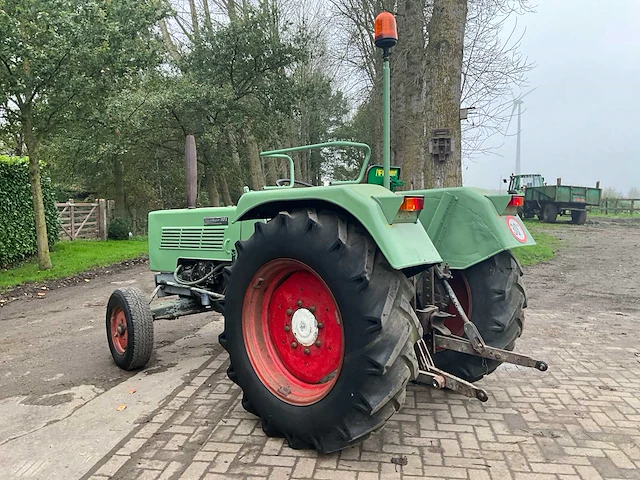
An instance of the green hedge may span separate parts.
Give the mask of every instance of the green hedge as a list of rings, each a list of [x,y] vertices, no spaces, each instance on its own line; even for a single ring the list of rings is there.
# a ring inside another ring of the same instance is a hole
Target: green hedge
[[[0,268],[18,262],[26,257],[37,253],[37,247],[31,190],[30,185],[28,159],[21,157],[9,157],[0,155]],[[42,186],[49,245],[51,246],[57,241],[59,232],[59,218],[51,185],[50,179],[43,174],[41,184]]]

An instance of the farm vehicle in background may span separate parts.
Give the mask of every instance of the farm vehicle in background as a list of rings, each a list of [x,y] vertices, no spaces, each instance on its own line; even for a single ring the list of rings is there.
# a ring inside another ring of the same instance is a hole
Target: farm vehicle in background
[[[524,196],[523,206],[519,207],[519,213],[525,218],[533,218],[536,214],[543,222],[554,223],[559,215],[570,215],[572,224],[585,224],[588,206],[600,206],[601,190],[597,181],[595,188],[578,186],[562,185],[560,177],[555,185],[546,185],[543,177],[539,174],[529,174],[515,175],[511,174],[507,193]]]
[[[152,297],[170,297],[168,302],[151,304],[136,288],[115,289],[108,302],[106,320],[108,343],[116,365],[127,370],[144,367],[153,349],[153,321],[213,310],[224,314],[224,330],[218,341],[229,353],[228,377],[242,389],[242,406],[260,418],[265,435],[284,437],[292,448],[314,448],[328,453],[364,440],[403,406],[408,382],[416,382],[438,389],[449,389],[486,402],[487,392],[473,383],[505,362],[546,370],[546,363],[511,351],[522,332],[527,301],[522,281],[522,268],[509,250],[535,243],[518,215],[513,195],[482,195],[467,187],[393,192],[400,184],[400,168],[390,167],[389,100],[389,50],[397,41],[394,16],[386,11],[376,18],[375,44],[383,50],[383,165],[369,167],[370,147],[364,143],[334,142],[262,152],[266,159],[285,159],[289,165],[289,177],[259,191],[246,190],[235,206],[156,211],[149,214],[149,259],[157,287]],[[295,178],[293,153],[328,148],[364,150],[364,163],[357,179],[316,187]],[[193,208],[194,181],[187,196]]]

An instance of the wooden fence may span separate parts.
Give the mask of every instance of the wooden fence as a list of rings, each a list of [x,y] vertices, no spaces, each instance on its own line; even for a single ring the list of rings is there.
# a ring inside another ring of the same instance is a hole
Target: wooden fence
[[[61,228],[60,235],[61,239],[67,239],[71,240],[80,239],[107,239],[107,228],[113,201],[108,201],[104,199],[98,199],[93,203],[82,202],[76,203],[72,198],[63,203],[56,203],[61,221]]]
[[[611,214],[627,213],[633,215],[636,213],[640,213],[640,199],[616,199],[608,198],[601,200],[599,207],[592,207],[591,211],[596,211],[600,213]]]

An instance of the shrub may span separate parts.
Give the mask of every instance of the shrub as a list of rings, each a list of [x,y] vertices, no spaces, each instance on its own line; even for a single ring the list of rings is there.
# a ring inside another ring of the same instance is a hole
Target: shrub
[[[6,266],[21,261],[26,257],[37,253],[37,247],[34,216],[29,174],[28,159],[23,157],[9,157],[0,155],[0,266]],[[50,180],[46,175],[42,175],[41,182],[49,246],[51,247],[58,239],[60,223]]]
[[[120,218],[115,218],[109,223],[108,230],[108,238],[114,240],[124,240],[129,239],[130,226],[129,222],[124,219]]]

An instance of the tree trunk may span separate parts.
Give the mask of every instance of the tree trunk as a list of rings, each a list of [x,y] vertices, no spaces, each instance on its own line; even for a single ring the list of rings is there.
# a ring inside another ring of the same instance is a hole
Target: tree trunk
[[[227,136],[232,159],[235,165],[239,167],[240,165],[240,157],[238,148],[237,139],[235,133],[231,129],[227,129]]]
[[[165,19],[161,19],[159,24],[165,46],[169,54],[175,62],[179,62],[181,60],[181,56],[178,50],[176,45],[170,35]]]
[[[401,38],[394,50],[392,60],[395,64],[391,74],[395,73],[392,92],[399,90],[392,98],[396,111],[394,115],[394,149],[395,153],[394,164],[403,167],[402,176],[407,189],[424,187],[425,146],[424,123],[425,95],[425,51],[424,18],[425,0],[399,0],[398,5],[398,30],[401,34]]]
[[[222,2],[225,4],[228,16],[231,21],[233,21],[237,19],[237,13],[236,9],[235,0],[226,0],[226,2]]]
[[[216,184],[211,164],[207,161],[204,165],[204,171],[205,185],[207,193],[209,206],[220,206],[220,198]],[[205,154],[205,160],[207,160],[207,156]]]
[[[190,10],[192,25],[192,30],[195,42],[197,43],[199,39],[199,25],[198,21],[197,10],[195,0],[189,0]]]
[[[426,161],[425,170],[426,186],[438,188],[458,186],[462,186],[461,157],[461,128],[459,116],[461,89],[461,77],[463,54],[463,43],[467,11],[467,0],[434,0],[432,17],[429,26],[429,40],[426,50],[427,94],[425,117],[427,143],[432,136],[435,129],[447,129],[451,138],[451,153],[445,161],[440,161],[431,157]]]
[[[203,0],[204,20],[204,24],[206,29],[209,34],[212,34],[214,30],[213,27],[210,9],[209,2],[209,0]]]
[[[249,162],[251,181],[251,189],[255,191],[261,190],[264,185],[264,174],[263,174],[259,149],[255,137],[250,133],[246,135],[246,140],[248,149]]]
[[[33,130],[31,112],[23,112],[24,121],[23,124],[23,136],[29,158],[29,171],[34,213],[38,256],[39,269],[44,270],[52,268],[48,243],[48,238],[44,207],[38,154],[38,141]]]
[[[278,179],[277,170],[277,162],[282,160],[275,158],[267,158],[263,160],[265,163],[265,169],[266,185],[275,185],[276,180]]]
[[[114,157],[113,162],[113,171],[115,191],[115,207],[116,217],[123,218],[127,217],[126,207],[124,177],[124,170],[122,162],[119,157]]]
[[[220,187],[220,191],[222,199],[223,206],[229,206],[233,204],[229,190],[228,184],[227,180],[225,176],[222,175],[217,178]]]

